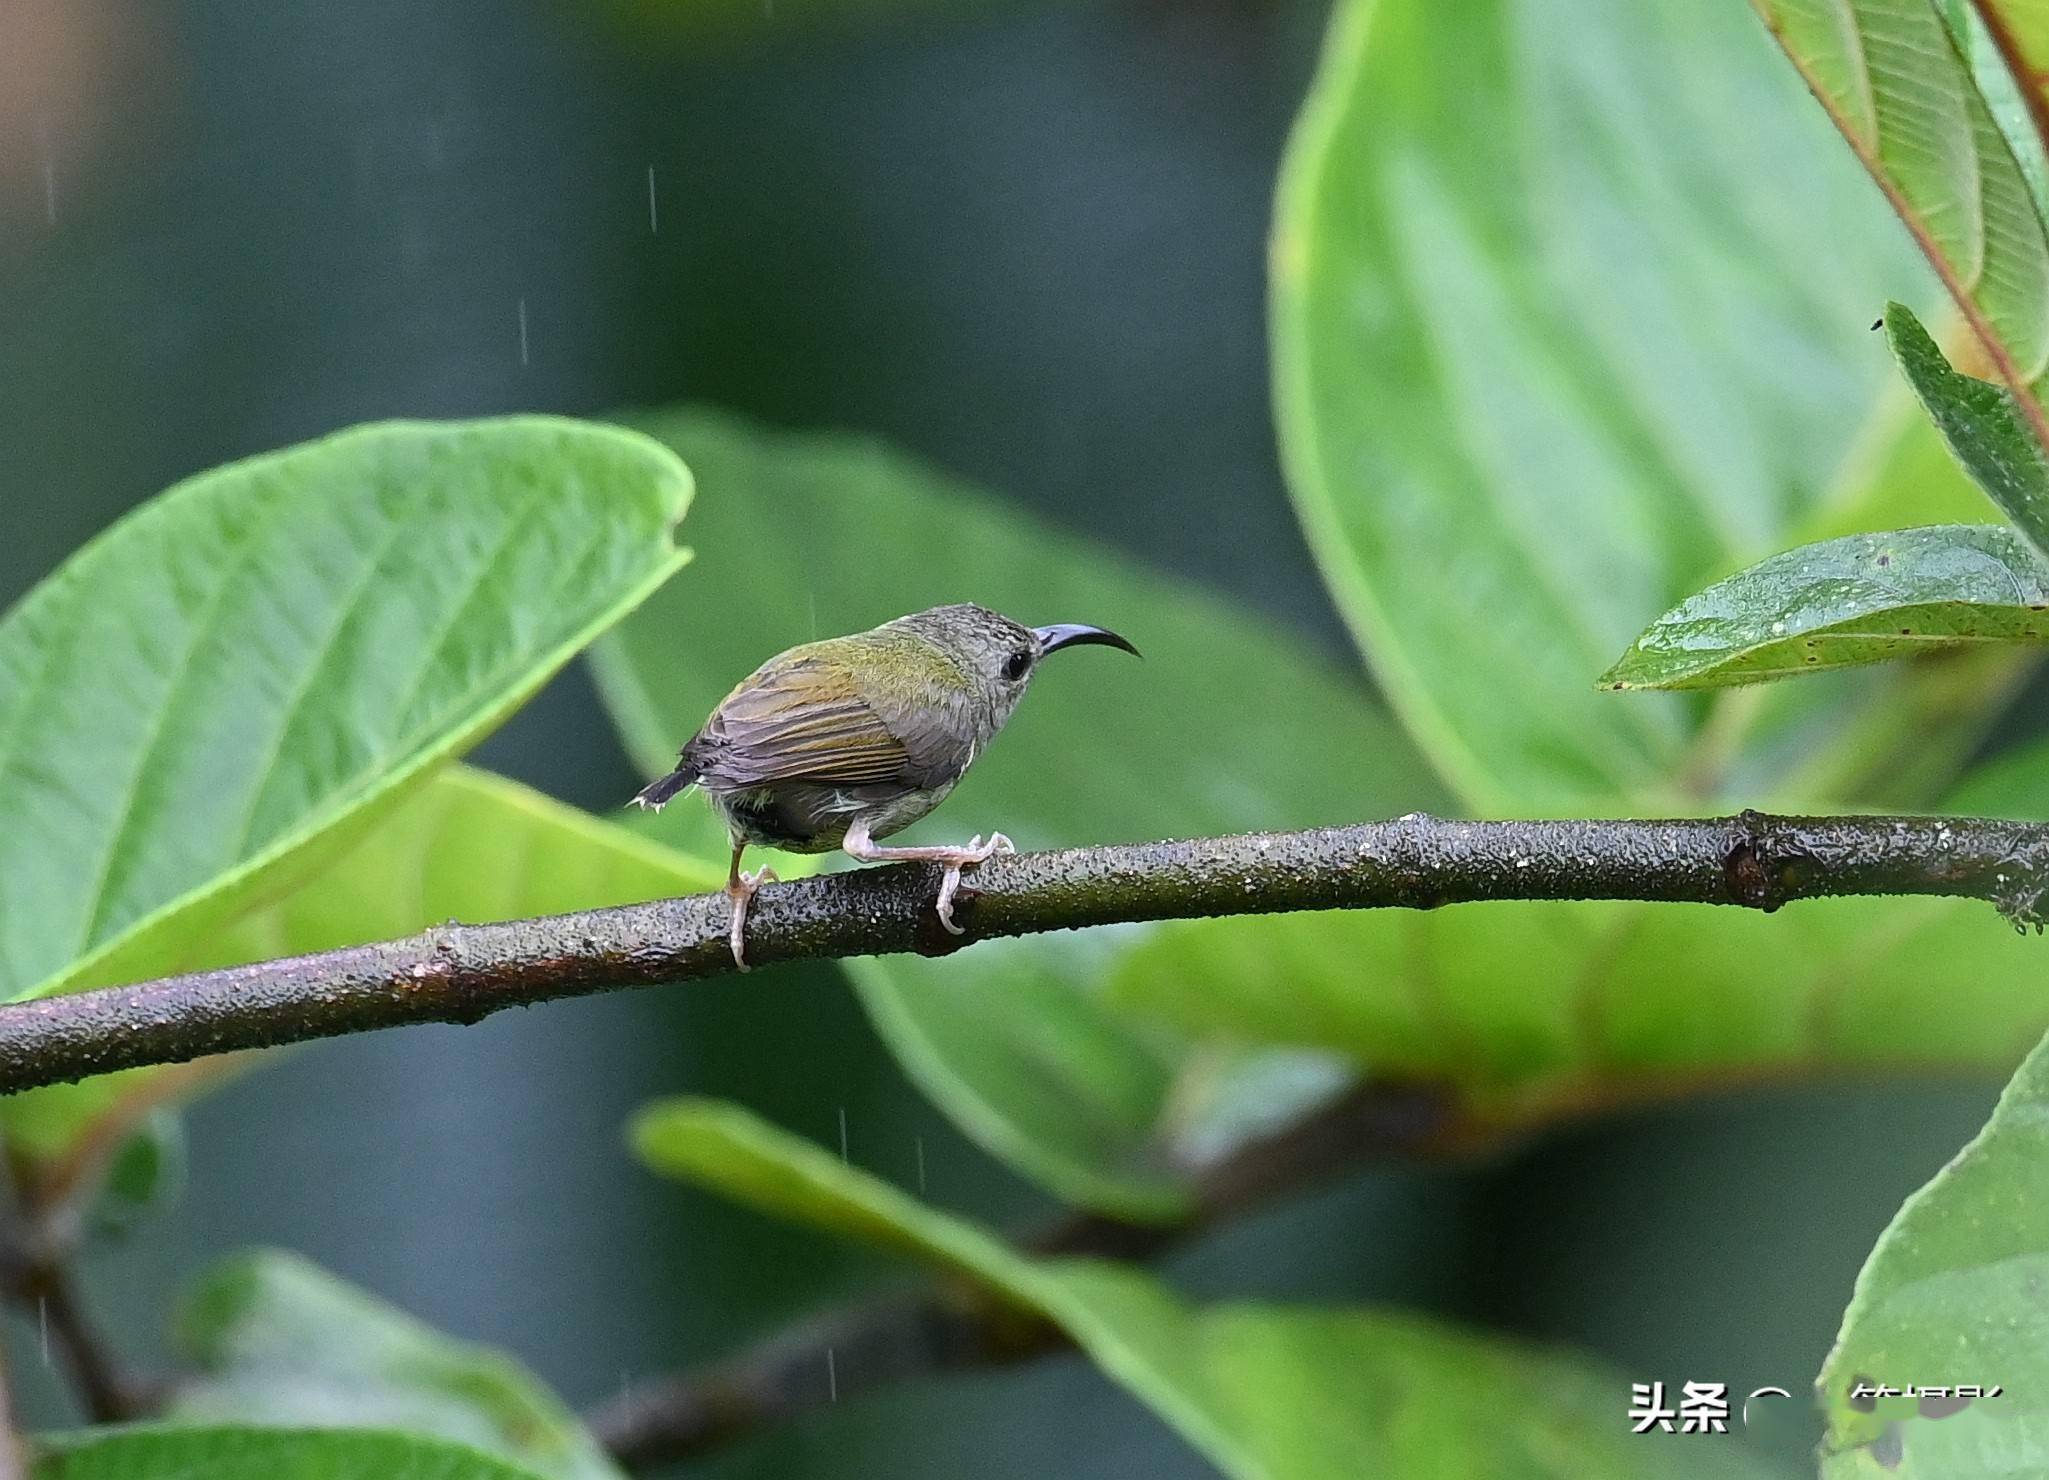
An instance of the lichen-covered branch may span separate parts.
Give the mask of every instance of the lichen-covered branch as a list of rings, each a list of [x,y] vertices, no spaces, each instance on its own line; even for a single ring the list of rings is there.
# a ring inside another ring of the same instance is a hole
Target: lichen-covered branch
[[[1088,848],[996,857],[969,874],[955,911],[966,933],[944,933],[932,909],[941,870],[930,864],[847,871],[762,889],[749,912],[746,947],[751,964],[900,952],[946,953],[983,939],[1131,921],[1346,908],[1429,908],[1470,901],[1600,899],[1711,903],[1771,910],[1794,900],[1841,895],[1948,895],[1986,899],[2018,925],[2036,924],[2049,879],[2049,826],[1997,820],[1918,817],[1780,817],[1748,812],[1732,817],[1676,820],[1454,821],[1421,816],[1313,830]],[[716,976],[736,969],[727,944],[728,900],[720,893],[499,924],[441,926],[411,938],[0,1007],[0,1093],[116,1070],[427,1021],[471,1022],[506,1007],[607,990]]]

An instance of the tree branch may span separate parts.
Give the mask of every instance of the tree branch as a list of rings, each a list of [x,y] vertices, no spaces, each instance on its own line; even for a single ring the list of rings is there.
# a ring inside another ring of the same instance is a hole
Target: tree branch
[[[124,1422],[139,1417],[153,1405],[150,1397],[119,1368],[97,1327],[85,1314],[64,1263],[51,1259],[30,1265],[20,1276],[15,1298],[44,1325],[67,1370],[73,1390],[90,1420],[97,1424]]]
[[[697,1458],[749,1434],[789,1423],[810,1411],[892,1385],[948,1373],[999,1367],[1071,1348],[1072,1342],[1052,1323],[1017,1311],[1000,1312],[982,1302],[929,1291],[840,1308],[783,1330],[729,1360],[631,1387],[585,1418],[592,1434],[622,1467],[637,1471]]]
[[[68,1265],[80,1237],[84,1212],[77,1199],[81,1187],[73,1185],[61,1199],[39,1202],[31,1189],[23,1161],[14,1160],[11,1167],[14,1198],[0,1218],[0,1289],[37,1323],[45,1342],[56,1347],[80,1407],[94,1424],[135,1420],[154,1406],[155,1392],[126,1373],[78,1298]]]
[[[1910,817],[1777,818],[1748,811],[1735,817],[1662,821],[1448,821],[1422,816],[1318,830],[1067,850],[994,858],[973,872],[956,911],[966,933],[944,934],[933,911],[937,865],[906,865],[821,876],[761,890],[749,912],[748,954],[757,963],[912,951],[940,955],[978,940],[1130,921],[1344,908],[1429,908],[1462,901],[1604,899],[1713,903],[1772,910],[1792,900],[1839,895],[1935,894],[1988,899],[2018,925],[2036,924],[2049,883],[2049,826],[1995,820]],[[472,1022],[506,1007],[619,988],[710,977],[735,970],[726,942],[729,902],[719,893],[502,924],[442,927],[402,940],[0,1007],[0,1094],[126,1068],[427,1021]]]

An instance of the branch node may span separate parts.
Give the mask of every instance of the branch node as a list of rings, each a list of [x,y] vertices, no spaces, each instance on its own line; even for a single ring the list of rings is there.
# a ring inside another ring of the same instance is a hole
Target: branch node
[[[1773,819],[1753,809],[1746,809],[1731,820],[1733,837],[1723,852],[1723,869],[1731,902],[1766,913],[1774,912],[1786,903],[1809,855],[1797,847],[1778,848]]]

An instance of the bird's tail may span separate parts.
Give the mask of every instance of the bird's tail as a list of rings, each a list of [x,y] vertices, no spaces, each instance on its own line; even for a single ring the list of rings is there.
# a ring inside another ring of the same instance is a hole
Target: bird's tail
[[[699,772],[693,767],[683,765],[648,785],[632,799],[632,805],[659,811],[674,797],[699,779]]]

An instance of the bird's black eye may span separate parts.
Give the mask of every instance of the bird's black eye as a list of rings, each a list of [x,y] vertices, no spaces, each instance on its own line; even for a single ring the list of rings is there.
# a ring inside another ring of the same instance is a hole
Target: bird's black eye
[[[1011,654],[1005,662],[1002,671],[1003,676],[1006,680],[1014,682],[1022,679],[1030,669],[1032,656],[1029,651],[1019,650]]]

